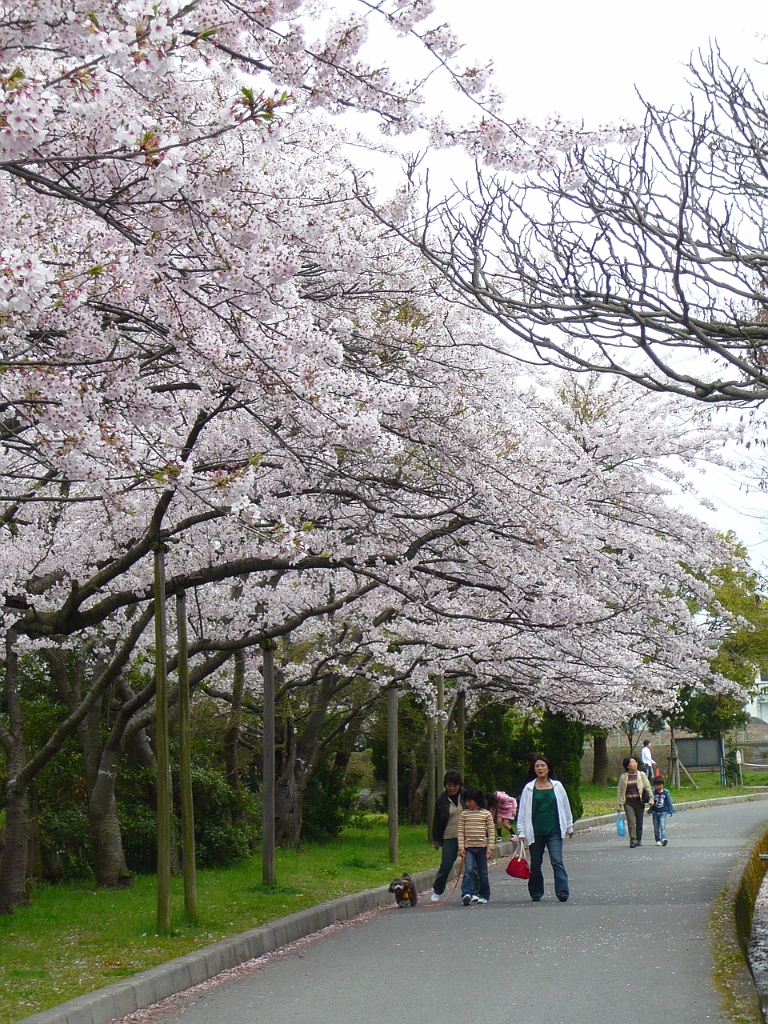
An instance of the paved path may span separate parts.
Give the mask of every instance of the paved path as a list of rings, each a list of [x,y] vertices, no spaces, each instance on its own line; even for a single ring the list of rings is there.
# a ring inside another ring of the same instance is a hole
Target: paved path
[[[361,1024],[428,1024],[447,1019],[460,1024],[518,1018],[545,1024],[635,1024],[639,1020],[677,1024],[721,1023],[720,998],[710,984],[711,962],[707,921],[710,908],[742,843],[768,818],[766,802],[719,806],[682,813],[671,820],[669,847],[656,848],[651,827],[640,850],[630,850],[609,826],[578,835],[564,847],[572,895],[567,905],[554,899],[549,866],[545,858],[546,897],[541,903],[530,903],[524,882],[509,879],[500,868],[491,874],[492,903],[463,908],[457,898],[442,908],[382,911],[368,920],[313,941],[255,972],[214,986],[195,996],[181,996],[151,1019],[170,1024],[183,1018],[183,1024]]]

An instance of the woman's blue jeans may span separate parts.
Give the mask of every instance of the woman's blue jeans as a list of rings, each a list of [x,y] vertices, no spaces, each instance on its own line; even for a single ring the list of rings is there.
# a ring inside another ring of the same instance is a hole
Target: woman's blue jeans
[[[544,880],[541,868],[545,849],[549,851],[549,856],[554,875],[556,896],[569,895],[568,877],[564,867],[562,855],[563,840],[559,832],[553,832],[544,836],[535,835],[535,841],[530,847],[531,862],[530,867],[531,872],[528,884],[528,890],[532,899],[542,898],[544,894]]]

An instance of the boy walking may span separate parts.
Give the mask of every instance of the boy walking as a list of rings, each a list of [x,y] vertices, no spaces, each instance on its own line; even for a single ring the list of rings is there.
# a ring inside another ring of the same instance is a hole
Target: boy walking
[[[488,873],[488,861],[492,858],[495,839],[495,827],[492,814],[483,807],[484,799],[482,792],[476,788],[466,788],[464,795],[465,809],[460,816],[458,835],[459,854],[464,856],[464,874],[462,884],[462,902],[466,907],[472,903],[488,904],[490,896],[490,889]],[[479,881],[479,887],[475,892],[476,876]]]
[[[657,776],[653,779],[654,787],[654,795],[653,800],[649,808],[649,812],[652,816],[656,845],[666,846],[668,842],[666,825],[667,815],[675,813],[670,792],[665,788],[663,777]]]

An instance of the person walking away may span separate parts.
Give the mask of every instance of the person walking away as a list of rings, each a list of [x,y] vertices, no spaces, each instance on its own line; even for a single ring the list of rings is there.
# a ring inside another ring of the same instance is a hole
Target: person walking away
[[[643,747],[641,753],[641,766],[647,777],[652,780],[655,774],[656,763],[652,756],[651,744],[649,740],[644,740]]]
[[[503,840],[503,828],[507,829],[511,836],[514,835],[512,823],[517,815],[517,800],[502,791],[496,791],[486,796],[486,804],[494,819],[495,824],[499,831],[498,842]]]
[[[536,778],[525,786],[521,795],[517,818],[517,828],[530,850],[531,859],[528,889],[532,901],[539,902],[544,894],[544,882],[542,868],[544,850],[548,851],[554,876],[555,892],[561,903],[569,899],[569,883],[562,856],[563,840],[573,838],[573,818],[567,794],[562,784],[552,776],[551,763],[545,756],[537,755],[534,765]]]
[[[463,781],[459,771],[449,770],[444,775],[444,790],[436,801],[432,827],[433,847],[442,851],[441,863],[433,885],[433,892],[430,898],[431,902],[439,902],[445,890],[448,878],[458,855],[458,835],[459,819],[465,807]]]
[[[666,825],[667,815],[676,813],[673,804],[671,795],[665,787],[663,776],[658,775],[653,778],[654,788],[653,802],[649,805],[649,812],[652,816],[656,845],[666,846],[668,842]]]
[[[492,814],[483,806],[484,798],[481,790],[474,788],[466,788],[464,795],[465,809],[460,816],[458,836],[459,853],[464,859],[464,875],[462,883],[462,903],[466,906],[472,903],[487,904],[490,898],[490,888],[488,872],[488,861],[492,859],[495,840],[495,827]]]
[[[653,792],[648,778],[643,772],[639,772],[637,762],[634,757],[624,757],[623,762],[625,771],[619,778],[617,796],[617,813],[624,811],[626,817],[630,848],[640,847],[642,843],[643,825],[643,806],[653,801]]]

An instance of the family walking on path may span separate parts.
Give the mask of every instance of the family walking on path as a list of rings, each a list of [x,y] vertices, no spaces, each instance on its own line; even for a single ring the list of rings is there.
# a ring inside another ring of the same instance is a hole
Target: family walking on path
[[[517,812],[518,837],[530,848],[531,860],[528,890],[532,901],[539,902],[545,894],[542,867],[544,852],[548,851],[553,871],[557,898],[563,903],[569,899],[569,883],[562,856],[563,840],[573,836],[573,819],[566,791],[560,782],[552,777],[551,762],[545,757],[537,754],[533,762],[534,778],[525,784],[521,793],[519,809],[514,799],[499,790],[485,798],[479,789],[464,789],[460,773],[450,770],[444,775],[444,791],[436,802],[432,833],[434,848],[442,850],[441,864],[433,885],[432,903],[441,903],[449,875],[458,856],[463,858],[462,902],[465,906],[475,903],[486,904],[490,898],[488,867],[496,840],[496,826],[505,827],[512,833],[512,820]]]

